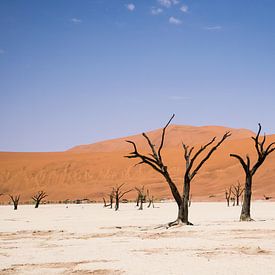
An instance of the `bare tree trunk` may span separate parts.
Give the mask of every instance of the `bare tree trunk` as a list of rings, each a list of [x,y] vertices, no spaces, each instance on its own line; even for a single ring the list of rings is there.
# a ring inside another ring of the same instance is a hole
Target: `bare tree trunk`
[[[236,196],[236,206],[239,206],[239,196]]]
[[[231,187],[227,190],[225,190],[225,196],[227,203],[228,208],[230,205],[230,201],[232,189]]]
[[[119,208],[119,198],[118,194],[116,194],[115,199],[115,210],[116,212]]]
[[[136,207],[140,206],[139,205],[140,197],[139,193],[136,200]]]
[[[178,206],[178,215],[177,219],[175,223],[182,223],[187,225],[191,225],[193,224],[188,221],[188,210],[189,204],[190,186],[190,182],[189,178],[185,177],[184,182],[184,194],[182,199],[182,203],[179,205]],[[170,224],[173,225],[174,222]]]
[[[110,202],[109,206],[110,204],[110,209],[114,208],[113,207],[113,195],[110,195]]]
[[[103,196],[104,207],[107,207],[107,204],[105,198]]]
[[[251,199],[252,191],[251,189],[252,185],[252,176],[249,174],[246,175],[245,189],[244,193],[244,197],[241,214],[240,219],[242,221],[250,221],[252,220],[250,214]]]
[[[144,201],[142,197],[141,197],[140,201],[140,205],[139,210],[143,210],[143,201]]]

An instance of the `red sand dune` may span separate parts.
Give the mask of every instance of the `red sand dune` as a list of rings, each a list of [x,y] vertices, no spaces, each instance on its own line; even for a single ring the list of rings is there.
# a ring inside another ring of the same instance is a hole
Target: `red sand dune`
[[[110,192],[111,187],[126,182],[126,188],[145,185],[156,198],[172,198],[169,189],[163,178],[150,168],[144,165],[134,166],[137,161],[122,157],[132,150],[131,145],[125,142],[126,138],[135,141],[143,152],[149,152],[146,143],[141,135],[129,137],[105,141],[89,145],[83,145],[75,147],[65,152],[49,153],[20,153],[0,152],[0,193],[10,194],[21,194],[22,201],[29,201],[31,196],[38,190],[45,190],[49,195],[48,200],[55,201],[70,199],[71,200],[85,198],[93,200],[100,200]],[[182,178],[184,166],[183,153],[181,146],[182,142],[193,145],[197,148],[208,141],[214,136],[221,137],[224,132],[230,130],[233,135],[215,152],[212,157],[200,171],[192,184],[191,191],[194,200],[223,200],[225,188],[237,183],[238,179],[243,184],[244,175],[239,163],[234,159],[229,157],[229,153],[237,153],[244,156],[248,153],[254,161],[255,157],[255,149],[251,137],[254,133],[245,129],[231,129],[217,126],[197,127],[172,125],[168,127],[163,153],[163,157],[175,182],[182,190]],[[262,199],[264,195],[275,198],[275,152],[266,161],[257,173],[254,180],[253,197]],[[156,145],[160,142],[161,129],[147,133]],[[129,194],[127,198],[133,199],[137,196],[134,191]],[[275,141],[275,135],[268,136],[267,142]],[[1,196],[0,200],[6,202],[10,199],[6,196]]]

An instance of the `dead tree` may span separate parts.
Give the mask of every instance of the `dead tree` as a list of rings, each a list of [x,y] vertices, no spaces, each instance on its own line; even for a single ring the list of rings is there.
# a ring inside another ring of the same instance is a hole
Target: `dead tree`
[[[272,197],[263,195],[266,201],[267,200],[272,199]]]
[[[12,201],[14,206],[14,210],[17,210],[20,198],[20,195],[12,196],[14,195],[9,195],[9,197],[10,197]]]
[[[47,192],[42,191],[38,191],[40,192],[36,192],[38,193],[32,197],[32,199],[35,203],[35,208],[38,208],[40,203],[44,198],[48,196],[46,193]]]
[[[103,198],[104,207],[107,207],[108,206],[104,197]]]
[[[149,191],[147,188],[147,198],[149,203],[148,204],[147,208],[150,208],[151,205],[154,209],[155,208],[154,205],[154,196],[150,196]]]
[[[121,184],[121,185],[116,187],[116,188],[113,189],[114,193],[115,203],[115,210],[116,212],[119,208],[119,203],[122,197],[126,194],[132,191],[132,189],[128,190],[123,192],[121,189],[124,185],[125,184]]]
[[[134,151],[129,154],[126,158],[135,158],[140,159],[140,162],[136,165],[141,164],[145,164],[149,166],[155,170],[163,176],[168,184],[170,188],[172,194],[178,206],[178,216],[176,221],[168,224],[168,226],[172,226],[178,224],[191,224],[188,220],[188,206],[190,190],[190,184],[192,180],[206,161],[209,159],[212,154],[223,142],[231,134],[226,133],[220,141],[214,146],[211,149],[205,157],[194,167],[195,160],[199,157],[204,150],[214,143],[215,139],[214,137],[210,142],[203,146],[191,157],[194,147],[189,148],[189,147],[183,144],[184,151],[184,155],[186,162],[186,171],[184,177],[184,190],[181,196],[176,185],[172,179],[168,170],[168,167],[164,164],[161,153],[164,143],[166,129],[174,117],[176,115],[173,115],[165,126],[162,131],[161,141],[158,150],[155,149],[155,146],[150,139],[144,132],[142,135],[146,140],[152,152],[148,155],[144,155],[139,152],[136,144],[132,141],[127,140],[128,143],[132,144]]]
[[[136,200],[136,207],[140,206],[139,205],[140,197],[138,192]]]
[[[104,203],[104,207],[109,207],[109,205],[111,210],[113,206],[114,192],[115,194],[114,187],[109,195],[110,202],[111,203],[107,204],[105,198],[103,198]]]
[[[227,203],[228,208],[230,205],[230,200],[232,191],[232,187],[230,186],[231,187],[227,190],[226,188],[225,192],[225,196]]]
[[[236,206],[240,206],[239,205],[240,198],[244,190],[244,189],[241,185],[239,181],[238,180],[238,184],[235,186],[234,184],[233,187],[232,192],[236,200]]]
[[[147,202],[146,201],[146,195],[144,190],[144,186],[141,188],[139,188],[135,187],[135,188],[138,193],[137,206],[139,206],[139,209],[137,210],[143,210],[143,203]]]
[[[235,154],[230,154],[230,156],[236,158],[240,163],[245,173],[245,183],[244,198],[240,217],[240,221],[251,221],[250,209],[251,207],[252,184],[253,177],[258,169],[265,161],[267,156],[275,150],[274,146],[275,142],[271,143],[265,147],[266,138],[265,134],[261,142],[259,139],[261,131],[261,123],[258,124],[259,128],[256,137],[252,137],[257,154],[257,159],[254,165],[251,164],[250,158],[247,154],[245,159],[239,155]]]

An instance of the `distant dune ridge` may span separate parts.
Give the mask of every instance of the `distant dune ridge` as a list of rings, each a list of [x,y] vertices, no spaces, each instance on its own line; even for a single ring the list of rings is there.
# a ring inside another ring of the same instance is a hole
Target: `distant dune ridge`
[[[138,134],[134,136],[109,140],[92,144],[76,146],[64,152],[50,153],[20,153],[0,152],[0,193],[21,194],[22,201],[29,201],[31,196],[38,190],[45,190],[49,195],[48,200],[59,201],[87,198],[93,200],[100,200],[109,193],[112,187],[125,182],[128,188],[145,185],[157,199],[172,198],[168,186],[162,177],[145,165],[134,166],[137,161],[124,158],[133,148],[125,140],[134,140],[142,152],[149,152],[147,145],[142,135]],[[236,184],[238,180],[243,184],[244,176],[239,163],[234,159],[229,157],[229,153],[237,153],[244,156],[248,153],[252,159],[256,158],[254,145],[251,136],[256,134],[246,129],[236,129],[217,126],[206,126],[200,127],[171,125],[167,130],[163,153],[164,160],[178,186],[182,186],[182,178],[184,166],[183,155],[181,144],[183,142],[196,148],[209,141],[215,136],[220,137],[227,131],[231,131],[232,135],[213,155],[196,177],[191,187],[191,191],[193,200],[224,200],[224,190],[231,185]],[[254,180],[253,199],[263,199],[263,195],[275,198],[275,153],[272,153],[257,173]],[[154,143],[158,146],[161,134],[161,128],[147,133]],[[275,135],[267,136],[267,141],[275,141]],[[134,199],[137,195],[133,192],[128,194],[128,198]],[[8,201],[8,196],[2,196],[0,201]]]

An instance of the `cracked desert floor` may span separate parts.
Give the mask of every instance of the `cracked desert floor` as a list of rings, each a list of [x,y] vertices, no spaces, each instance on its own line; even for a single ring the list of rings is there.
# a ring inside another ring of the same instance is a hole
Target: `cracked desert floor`
[[[238,222],[241,207],[226,207],[226,203],[193,203],[190,208],[190,220],[195,226],[184,226],[167,229],[159,226],[171,221],[176,217],[177,211],[175,203],[163,203],[155,204],[156,208],[146,208],[142,211],[138,211],[133,203],[122,204],[119,211],[103,208],[102,204],[61,205],[42,205],[37,209],[30,205],[20,205],[17,211],[12,210],[12,206],[0,206],[0,274],[152,274],[275,274],[275,202],[258,202],[252,203],[252,216],[255,222]]]

